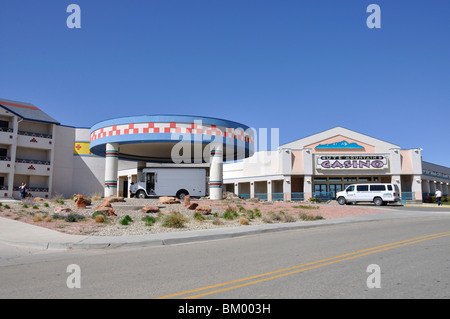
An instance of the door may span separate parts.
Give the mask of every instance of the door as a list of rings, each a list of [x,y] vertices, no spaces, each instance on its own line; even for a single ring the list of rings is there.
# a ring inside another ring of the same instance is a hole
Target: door
[[[314,198],[318,198],[326,200],[328,199],[327,186],[327,184],[314,184],[314,191],[313,196]]]
[[[146,174],[146,190],[148,195],[154,195],[155,193],[155,187],[156,173],[154,172],[150,172]]]
[[[336,197],[336,193],[342,191],[343,187],[342,189],[342,184],[330,184],[329,186],[329,190],[333,199],[334,198]]]

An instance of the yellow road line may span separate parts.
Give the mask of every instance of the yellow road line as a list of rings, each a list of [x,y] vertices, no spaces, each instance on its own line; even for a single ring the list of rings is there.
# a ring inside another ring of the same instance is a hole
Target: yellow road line
[[[188,297],[185,297],[191,299],[213,294],[263,282],[290,275],[336,263],[387,250],[425,241],[428,240],[448,236],[450,236],[450,231],[414,238],[361,250],[321,260],[300,265],[286,268],[266,273],[218,284],[208,286],[191,290],[160,297],[157,299],[162,299],[175,297],[201,291],[212,289],[246,281],[253,280],[249,282],[200,294]],[[255,280],[253,279],[269,276],[271,277]],[[279,275],[271,276],[275,274]]]

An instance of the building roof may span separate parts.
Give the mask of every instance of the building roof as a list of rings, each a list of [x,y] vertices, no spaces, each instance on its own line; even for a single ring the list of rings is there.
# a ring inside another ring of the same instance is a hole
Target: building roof
[[[37,107],[32,104],[4,99],[0,98],[0,107],[1,107],[7,110],[21,118],[27,120],[43,122],[45,123],[60,124],[60,123],[44,112]]]

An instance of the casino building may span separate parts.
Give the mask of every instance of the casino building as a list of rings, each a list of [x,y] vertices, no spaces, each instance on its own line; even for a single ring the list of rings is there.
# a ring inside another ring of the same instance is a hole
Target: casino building
[[[94,194],[128,196],[128,185],[136,180],[141,167],[186,165],[206,167],[209,177],[214,176],[214,188],[223,183],[223,190],[235,193],[243,197],[257,197],[264,200],[307,200],[312,197],[328,199],[351,183],[381,182],[395,182],[400,188],[404,199],[421,201],[426,196],[432,196],[438,188],[447,196],[450,190],[450,168],[422,161],[421,149],[403,149],[397,145],[340,127],[333,128],[280,146],[276,151],[253,152],[253,136],[246,131],[247,127],[231,121],[203,117],[181,116],[142,116],[104,121],[89,128],[79,128],[62,124],[31,103],[0,99],[0,198],[19,198],[18,188],[22,182],[27,184],[32,195],[36,197],[51,198],[62,196],[67,198],[76,193],[81,193],[90,196]],[[168,137],[172,132],[195,139],[200,136],[208,142],[215,136],[222,137],[224,142],[220,150],[213,156],[218,162],[217,166],[211,165],[212,161],[195,164],[174,164],[160,159],[170,157]],[[229,161],[230,157],[225,158],[225,154],[241,157],[239,161]],[[224,154],[223,163],[217,154]]]
[[[340,127],[336,127],[325,131],[282,145],[275,151],[256,152],[253,157],[234,163],[228,163],[224,165],[224,190],[249,198],[257,197],[264,200],[306,200],[313,198],[329,199],[334,198],[335,193],[345,189],[348,185],[356,183],[394,183],[398,185],[401,191],[403,199],[421,201],[424,196],[434,195],[435,189],[440,189],[445,196],[449,193],[450,169],[422,161],[421,153],[423,149],[402,149],[400,146]]]

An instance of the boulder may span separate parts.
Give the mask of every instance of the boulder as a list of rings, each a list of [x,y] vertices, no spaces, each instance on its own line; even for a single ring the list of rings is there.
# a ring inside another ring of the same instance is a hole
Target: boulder
[[[95,209],[97,210],[95,211],[100,211],[106,216],[118,216],[115,214],[115,210],[111,207],[99,207]]]
[[[184,199],[184,206],[186,207],[190,205],[190,195],[186,195]]]
[[[103,212],[106,216],[116,216],[114,209],[112,207],[111,203],[109,199],[105,199],[102,203],[97,206],[94,211],[99,211]]]
[[[86,209],[87,202],[86,199],[83,198],[83,195],[79,194],[78,193],[77,199],[75,205],[77,209]]]
[[[159,202],[162,204],[177,204],[181,202],[177,199],[173,197],[169,197],[163,196],[164,197],[159,197]]]
[[[207,205],[200,205],[195,208],[195,212],[198,212],[205,215],[211,213],[211,207]]]
[[[160,211],[159,208],[160,207],[154,206],[144,206],[141,210],[145,213],[158,213]]]
[[[195,202],[191,203],[187,206],[185,207],[188,209],[193,210],[197,208],[198,207],[198,203],[193,203]]]
[[[109,200],[111,202],[125,202],[125,201],[124,197],[114,196],[110,196],[105,199]]]
[[[69,208],[62,206],[57,206],[59,207],[55,207],[54,212],[55,214],[59,214],[70,213],[72,210]]]

